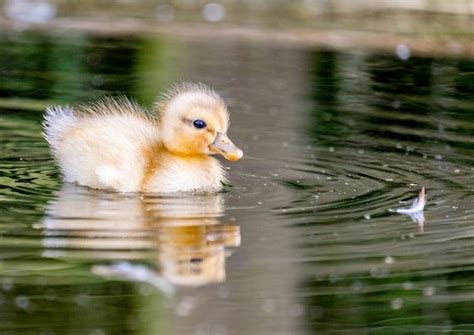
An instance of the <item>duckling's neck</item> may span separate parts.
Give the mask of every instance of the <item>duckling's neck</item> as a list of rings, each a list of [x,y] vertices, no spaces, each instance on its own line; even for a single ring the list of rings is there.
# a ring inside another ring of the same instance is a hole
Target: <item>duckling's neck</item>
[[[215,158],[205,155],[186,155],[178,154],[168,151],[162,144],[157,142],[144,150],[145,161],[143,177],[141,185],[141,190],[147,192],[164,192],[168,193],[173,192],[216,192],[220,190],[225,179],[223,168]]]

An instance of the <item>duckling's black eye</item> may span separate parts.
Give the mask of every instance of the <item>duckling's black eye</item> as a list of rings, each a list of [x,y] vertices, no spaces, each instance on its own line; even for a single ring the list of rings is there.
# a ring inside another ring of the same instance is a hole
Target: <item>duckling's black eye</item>
[[[196,128],[201,129],[206,127],[207,126],[205,122],[203,120],[197,119],[193,121],[193,126]]]

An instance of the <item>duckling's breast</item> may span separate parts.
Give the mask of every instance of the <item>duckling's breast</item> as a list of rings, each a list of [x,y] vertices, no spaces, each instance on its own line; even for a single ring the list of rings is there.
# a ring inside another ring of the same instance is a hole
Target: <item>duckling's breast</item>
[[[146,179],[142,184],[142,191],[149,192],[167,193],[182,192],[219,192],[222,188],[222,184],[225,180],[225,174],[221,165],[215,158],[206,156],[198,157],[183,157],[167,154],[163,155],[157,155],[156,161],[151,164],[151,169],[143,174]]]

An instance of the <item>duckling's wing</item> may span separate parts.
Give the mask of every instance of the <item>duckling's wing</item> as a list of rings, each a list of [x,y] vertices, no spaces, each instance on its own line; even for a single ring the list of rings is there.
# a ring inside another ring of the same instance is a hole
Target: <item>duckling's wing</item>
[[[122,191],[138,191],[141,181],[145,162],[144,151],[149,145],[157,142],[159,137],[158,130],[146,112],[137,105],[126,99],[119,99],[105,98],[90,105],[77,107],[73,110],[68,107],[49,107],[46,113],[44,133],[61,168],[65,180],[97,188],[107,188]]]

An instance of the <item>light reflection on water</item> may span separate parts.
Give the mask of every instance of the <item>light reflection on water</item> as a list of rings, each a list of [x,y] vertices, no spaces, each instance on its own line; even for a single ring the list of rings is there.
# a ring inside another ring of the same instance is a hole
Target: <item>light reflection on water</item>
[[[114,38],[79,35],[68,37],[14,33],[1,35],[0,72],[0,332],[20,333],[79,333],[272,334],[426,332],[469,331],[474,329],[472,295],[473,183],[473,61],[468,59],[399,58],[360,50],[343,53],[325,50],[282,49],[237,43],[188,43],[139,38]],[[228,166],[232,185],[227,192],[215,196],[170,198],[107,193],[62,183],[40,134],[41,108],[52,102],[78,103],[108,92],[123,92],[148,105],[157,93],[173,81],[203,81],[220,90],[232,110],[230,134],[248,155],[240,162]],[[423,230],[409,218],[389,211],[413,199],[424,185],[428,196]],[[159,278],[177,289],[169,296],[165,285],[156,284]]]

